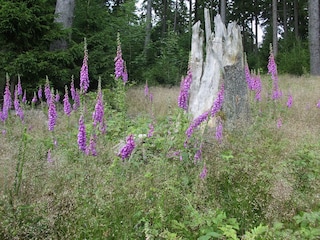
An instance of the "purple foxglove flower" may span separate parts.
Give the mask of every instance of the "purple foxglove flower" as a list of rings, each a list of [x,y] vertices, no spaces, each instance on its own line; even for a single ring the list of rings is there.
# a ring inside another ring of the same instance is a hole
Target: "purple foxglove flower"
[[[223,126],[221,121],[219,118],[216,128],[216,140],[220,143],[222,142],[223,134],[222,135],[223,131]]]
[[[211,110],[211,116],[214,117],[215,115],[222,107],[224,99],[224,85],[222,85],[220,91],[218,93],[217,97],[214,102],[213,106]]]
[[[23,99],[22,97],[22,102],[25,104],[27,102],[26,95],[26,90],[24,90]]]
[[[74,85],[74,79],[72,75],[72,80],[70,85],[70,89],[72,100],[75,100],[76,96],[76,91]]]
[[[55,101],[58,102],[60,101],[60,95],[58,91],[59,90],[56,90]]]
[[[199,176],[203,181],[206,177],[207,175],[207,169],[205,163],[202,171]]]
[[[78,90],[75,91],[75,96],[74,100],[73,109],[76,110],[80,107],[80,96]]]
[[[38,91],[38,98],[41,102],[42,98],[42,95],[43,91],[41,86],[40,84]]]
[[[3,108],[2,113],[2,121],[5,121],[8,117],[9,110],[11,109],[12,103],[10,88],[9,76],[7,74],[7,80],[5,89],[4,94]]]
[[[293,99],[292,95],[290,94],[288,97],[287,103],[287,107],[290,108],[292,107]]]
[[[53,95],[49,98],[51,99],[49,103],[48,116],[48,127],[49,131],[53,131],[56,124],[57,114],[56,108],[54,100]]]
[[[201,160],[202,154],[202,145],[200,145],[200,147],[196,152],[194,158],[194,164],[195,164]]]
[[[154,131],[154,127],[152,123],[150,123],[149,126],[149,131],[147,137],[149,138],[153,136]]]
[[[98,123],[103,124],[104,114],[104,107],[102,93],[101,91],[98,91],[97,97],[97,101],[95,107],[95,109],[92,116],[93,121],[93,125],[96,126]]]
[[[144,88],[144,94],[146,98],[149,94],[149,90],[147,80]]]
[[[86,150],[86,155],[88,155],[97,156],[96,145],[97,137],[94,133],[92,136],[91,134],[89,145]]]
[[[48,77],[46,77],[46,81],[44,93],[45,93],[45,96],[48,106],[51,100],[51,97],[54,97],[52,96],[51,95],[50,85]]]
[[[282,120],[280,117],[277,121],[277,127],[279,130],[282,126]]]
[[[23,122],[24,119],[24,114],[19,102],[18,95],[18,87],[16,87],[15,94],[14,102],[14,106],[16,114],[17,115],[18,115]]]
[[[270,52],[269,59],[267,67],[268,69],[268,73],[272,75],[273,79],[275,76],[276,78],[278,74],[277,73],[277,65],[276,65],[274,57],[272,48],[271,47]]]
[[[68,90],[67,86],[65,86],[65,93],[63,101],[64,105],[64,113],[69,117],[71,113],[71,105],[69,101]]]
[[[36,92],[34,92],[34,96],[32,100],[32,102],[33,104],[37,102],[37,99]]]
[[[153,101],[153,94],[151,93],[149,93],[149,97],[151,104]]]
[[[78,135],[78,139],[77,141],[79,150],[83,152],[87,151],[86,150],[86,128],[84,123],[84,119],[83,115],[81,115],[79,120]]]
[[[253,80],[254,81],[253,90],[254,90],[256,94],[255,93],[255,98],[257,101],[261,101],[261,97],[262,85],[260,75],[259,76],[255,76]]]
[[[248,64],[246,64],[245,67],[245,75],[248,87],[250,90],[253,90],[252,77],[251,78],[250,70]]]
[[[115,64],[115,78],[117,79],[123,76],[124,68],[124,60],[122,58],[122,52],[121,47],[120,36],[118,32],[117,40],[118,44],[117,49],[117,54],[114,60]]]
[[[178,106],[183,109],[186,110],[187,110],[188,106],[189,92],[192,80],[192,75],[190,67],[187,73],[187,76],[183,79],[182,80],[180,86],[180,93],[178,99]]]
[[[3,136],[6,135],[6,130],[4,129],[3,128],[2,133]]]
[[[107,123],[106,125],[104,118],[101,125],[100,123],[100,125],[99,129],[102,134],[105,134],[107,129]]]
[[[128,75],[126,67],[124,67],[124,70],[122,74],[122,79],[125,85],[127,83],[128,79]]]
[[[53,163],[53,160],[51,156],[51,149],[49,149],[47,153],[47,162],[49,163]]]
[[[18,81],[17,88],[18,96],[22,96],[22,89],[20,75],[18,75]]]
[[[122,160],[123,160],[129,157],[133,151],[135,147],[135,144],[133,135],[132,134],[128,136],[126,140],[126,144],[120,151],[118,155],[121,156]]]
[[[187,138],[190,138],[195,129],[203,122],[207,120],[209,115],[209,111],[207,111],[205,112],[194,120],[193,121],[190,125],[186,132]]]
[[[270,53],[268,65],[268,73],[271,74],[271,77],[273,81],[273,92],[272,97],[275,101],[276,100],[280,98],[281,98],[282,94],[279,88],[278,83],[278,79],[277,66],[275,62],[274,56],[271,47],[270,52]]]
[[[317,104],[317,108],[320,108],[320,99]]]
[[[83,62],[80,73],[80,92],[83,94],[85,94],[87,91],[89,87],[89,82],[88,65],[88,53],[86,39],[84,39],[84,55]]]

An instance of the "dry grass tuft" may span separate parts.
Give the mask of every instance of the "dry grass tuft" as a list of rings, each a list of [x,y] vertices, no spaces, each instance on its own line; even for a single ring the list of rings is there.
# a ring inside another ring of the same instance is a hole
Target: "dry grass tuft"
[[[156,118],[163,117],[167,116],[173,108],[177,107],[177,101],[179,94],[179,87],[165,88],[167,87],[149,87],[149,91],[153,96],[153,111]],[[152,105],[150,101],[149,97],[145,97],[143,85],[142,87],[137,87],[129,89],[127,93],[127,101],[129,105],[128,112],[130,116],[137,116],[141,114],[151,114]]]

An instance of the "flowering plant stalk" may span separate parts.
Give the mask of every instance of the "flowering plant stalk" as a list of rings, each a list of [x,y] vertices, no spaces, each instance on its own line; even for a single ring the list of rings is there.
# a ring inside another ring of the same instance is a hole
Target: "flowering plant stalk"
[[[115,94],[115,101],[118,109],[122,116],[123,122],[125,126],[125,117],[127,108],[126,101],[126,84],[128,80],[127,74],[124,61],[122,58],[121,44],[120,39],[120,35],[118,32],[117,39],[118,44],[117,49],[117,54],[114,60],[115,62],[115,81],[116,85]],[[120,78],[122,78],[122,81],[120,81]]]
[[[19,193],[23,177],[23,172],[24,164],[26,159],[25,158],[27,147],[28,140],[27,135],[27,128],[25,127],[23,132],[19,147],[18,161],[17,162],[15,176],[13,189],[15,194],[18,195]]]

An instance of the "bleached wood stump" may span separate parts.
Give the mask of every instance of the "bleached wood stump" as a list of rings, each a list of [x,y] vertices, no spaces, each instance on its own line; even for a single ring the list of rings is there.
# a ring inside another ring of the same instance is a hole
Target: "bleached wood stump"
[[[204,44],[204,32],[200,27],[200,21],[194,24],[192,31],[191,56],[190,63],[192,74],[192,81],[190,89],[190,94],[188,111],[193,120],[206,111],[210,110],[217,95],[221,84],[224,84],[225,91],[223,109],[226,127],[232,127],[239,121],[246,121],[249,115],[248,94],[248,89],[246,83],[244,69],[244,56],[240,28],[235,22],[229,23],[227,29],[222,22],[220,15],[215,16],[214,21],[214,32],[212,32],[209,10],[205,8],[204,12],[205,20],[205,49],[203,48]]]

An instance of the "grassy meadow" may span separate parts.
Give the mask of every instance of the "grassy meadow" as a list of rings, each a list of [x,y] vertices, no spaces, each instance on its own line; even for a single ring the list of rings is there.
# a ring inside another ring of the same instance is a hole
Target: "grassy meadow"
[[[186,114],[176,106],[180,88],[150,87],[148,97],[144,92],[144,86],[133,86],[124,93],[103,89],[105,120],[107,127],[105,134],[92,127],[92,114],[96,101],[96,92],[81,97],[81,107],[69,116],[64,115],[62,103],[56,103],[58,118],[53,132],[48,130],[48,108],[45,102],[34,107],[21,104],[25,115],[23,123],[13,110],[8,119],[0,125],[1,134],[0,145],[0,239],[172,239],[263,239],[320,239],[320,109],[316,107],[320,97],[320,78],[305,76],[301,77],[279,76],[279,86],[283,94],[282,99],[274,101],[269,98],[271,77],[265,74],[262,78],[262,102],[256,102],[251,94],[251,123],[232,131],[224,128],[222,141],[216,141],[214,130],[205,128],[201,131],[195,131],[187,148],[184,147],[185,133],[190,123]],[[96,148],[97,156],[88,155],[78,150],[77,140],[79,117],[84,116],[88,142],[92,132],[97,136]],[[132,133],[135,138],[135,148],[128,158],[123,160],[117,155],[126,138]],[[199,145],[203,146],[201,158],[194,161]],[[292,108],[286,107],[289,93],[293,98]],[[154,128],[153,136],[147,136],[151,124]],[[205,176],[199,176],[206,169]]]

